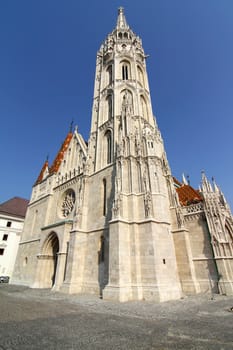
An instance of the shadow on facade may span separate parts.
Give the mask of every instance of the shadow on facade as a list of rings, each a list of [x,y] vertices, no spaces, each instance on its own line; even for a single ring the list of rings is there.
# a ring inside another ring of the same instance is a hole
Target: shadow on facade
[[[202,226],[204,222],[204,231],[203,229],[204,234],[203,249],[203,254],[206,259],[207,263],[206,270],[207,268],[208,274],[208,278],[209,286],[208,290],[211,294],[215,294],[220,292],[219,291],[218,285],[220,277],[215,259],[214,253],[211,241],[211,238],[207,224],[206,219],[203,218],[198,220],[202,220]],[[202,271],[202,269],[199,270]]]
[[[104,229],[101,237],[100,238],[100,242],[98,254],[98,279],[100,294],[100,298],[102,298],[104,289],[107,285],[109,281],[109,263],[110,259],[109,254],[109,223],[112,219],[112,213],[115,194],[116,169],[116,162],[114,160],[110,181],[106,184],[111,188],[109,196],[106,199],[106,209],[104,225]],[[116,155],[114,159],[116,160]]]

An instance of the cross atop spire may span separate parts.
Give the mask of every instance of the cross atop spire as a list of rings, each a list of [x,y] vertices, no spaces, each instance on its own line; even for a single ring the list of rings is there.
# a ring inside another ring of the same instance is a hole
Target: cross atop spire
[[[117,29],[124,28],[124,29],[128,29],[129,27],[126,21],[126,19],[124,13],[124,9],[125,8],[122,7],[118,8],[118,12],[117,25]]]

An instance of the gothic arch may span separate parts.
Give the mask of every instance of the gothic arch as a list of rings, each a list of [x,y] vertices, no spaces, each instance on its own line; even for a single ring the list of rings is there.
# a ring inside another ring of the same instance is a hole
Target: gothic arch
[[[109,93],[107,96],[106,100],[107,104],[107,114],[109,121],[112,118],[113,114],[113,97],[112,93]]]
[[[104,137],[104,153],[106,156],[106,162],[104,163],[108,164],[112,163],[113,159],[113,148],[112,131],[109,129],[105,132]]]
[[[128,60],[124,60],[120,62],[121,72],[121,79],[123,80],[127,80],[131,79],[131,65],[129,61]]]
[[[106,80],[106,85],[111,85],[113,81],[113,66],[111,62],[107,67],[106,72],[107,73]]]
[[[122,91],[121,89],[120,95],[121,97],[122,111],[124,114],[128,114],[133,115],[134,111],[133,100],[133,94],[131,90],[129,89],[123,89]]]
[[[106,178],[104,178],[103,181],[103,216],[106,216],[107,208],[107,185]]]
[[[44,260],[43,261],[43,278],[41,282],[43,287],[49,287],[51,288],[55,284],[57,264],[57,255],[59,251],[59,239],[57,235],[54,231],[53,231],[49,233],[49,234],[42,245],[40,259]]]

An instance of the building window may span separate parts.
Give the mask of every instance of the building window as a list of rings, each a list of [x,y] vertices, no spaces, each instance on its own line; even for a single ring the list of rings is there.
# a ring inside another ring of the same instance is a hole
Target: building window
[[[2,248],[0,248],[0,256],[3,255],[4,255],[4,249]]]
[[[122,79],[124,80],[128,80],[128,66],[127,65],[123,65],[122,68]]]
[[[107,208],[106,203],[106,179],[103,179],[103,216],[106,216],[106,206]]]
[[[113,80],[112,69],[112,65],[111,65],[107,68],[108,78],[108,84],[112,84]]]
[[[106,137],[107,154],[107,164],[110,164],[112,161],[112,138],[111,131],[107,131],[105,135]]]
[[[7,221],[7,222],[6,226],[9,227],[11,227],[12,223],[11,221]]]
[[[8,234],[4,234],[3,237],[4,238],[1,240],[6,241],[8,240]]]
[[[126,80],[130,79],[130,63],[127,61],[123,61],[122,64],[122,80]]]
[[[112,110],[113,112],[112,104],[113,106],[112,101],[112,95],[108,95],[107,99],[108,105],[108,119],[111,119],[112,117]]]

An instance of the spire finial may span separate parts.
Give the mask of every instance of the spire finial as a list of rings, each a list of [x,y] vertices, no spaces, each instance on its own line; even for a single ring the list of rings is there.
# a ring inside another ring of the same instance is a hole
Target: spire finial
[[[188,182],[186,178],[184,172],[182,175],[182,182],[184,185],[188,185]]]
[[[215,192],[220,192],[220,190],[216,183],[214,176],[212,176],[212,180],[213,186]]]
[[[123,7],[119,7],[118,10],[117,26],[118,30],[119,28],[123,28],[127,29],[128,27],[124,13],[124,9]]]

